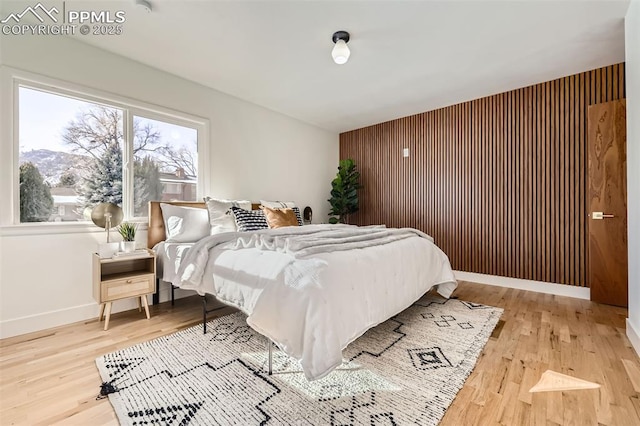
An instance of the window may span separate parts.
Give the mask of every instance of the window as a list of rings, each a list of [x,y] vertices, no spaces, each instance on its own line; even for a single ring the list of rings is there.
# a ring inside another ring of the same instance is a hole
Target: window
[[[18,85],[19,123],[19,160],[20,222],[64,222],[89,220],[91,208],[102,202],[112,202],[122,207],[128,219],[147,216],[147,201],[177,200],[196,201],[198,185],[198,124],[172,116],[165,119],[160,113],[98,100],[67,95],[64,91],[56,92],[29,85]]]
[[[196,129],[141,117],[134,115],[133,122],[135,139],[134,148],[134,196],[135,216],[144,216],[147,210],[147,202],[151,200],[172,201],[197,201],[196,191],[198,174],[197,139],[198,135]]]

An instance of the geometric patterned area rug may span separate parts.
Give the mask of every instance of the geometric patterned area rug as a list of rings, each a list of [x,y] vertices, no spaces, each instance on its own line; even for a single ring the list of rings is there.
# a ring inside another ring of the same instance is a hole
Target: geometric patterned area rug
[[[112,383],[117,391],[108,396],[122,425],[365,425],[437,425],[469,375],[501,315],[502,309],[453,299],[447,300],[428,294],[403,312],[370,330],[343,350],[343,365],[323,379],[307,382],[298,363],[275,348],[273,355],[273,375],[266,374],[268,340],[248,327],[244,314],[236,313],[211,320],[204,336],[201,325],[103,356],[96,360],[103,381]]]

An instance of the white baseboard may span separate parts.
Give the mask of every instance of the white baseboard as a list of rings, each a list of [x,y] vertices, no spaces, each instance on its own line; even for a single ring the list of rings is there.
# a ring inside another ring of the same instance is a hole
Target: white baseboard
[[[631,323],[627,317],[626,322],[626,333],[628,338],[639,357],[640,355],[640,330],[636,330]]]
[[[2,339],[47,329],[55,327],[97,318],[99,311],[99,306],[96,302],[62,309],[11,319],[0,321],[0,339]],[[117,301],[113,303],[112,313],[116,313],[138,308],[135,299],[131,298]],[[170,287],[161,283],[160,292],[160,301],[162,302],[170,300]],[[194,295],[193,291],[184,291],[178,289],[175,293],[175,299]],[[152,298],[148,297],[150,304]]]
[[[6,338],[59,326],[96,318],[98,314],[99,308],[96,302],[87,304],[8,320],[0,321],[0,339]],[[492,285],[584,299],[590,299],[589,289],[580,287],[489,275],[458,271],[454,271],[456,278],[460,280]],[[138,308],[135,299],[127,299],[114,303],[112,312],[115,313]],[[160,301],[162,302],[170,300],[170,286],[165,283],[160,283]],[[632,333],[636,341],[629,337],[638,352],[640,347],[640,340],[637,333],[633,330],[627,321],[627,334]],[[176,299],[192,296],[195,292],[176,289],[175,294]]]
[[[0,323],[0,338],[2,339],[33,332],[68,324],[75,322],[84,321],[91,318],[97,318],[99,309],[97,302],[88,304],[31,315],[2,321]],[[113,308],[117,308],[116,304]]]
[[[454,271],[456,278],[463,281],[468,281],[477,283],[517,289],[543,293],[589,300],[590,298],[590,290],[589,288],[560,284],[529,280],[514,278],[459,271]]]

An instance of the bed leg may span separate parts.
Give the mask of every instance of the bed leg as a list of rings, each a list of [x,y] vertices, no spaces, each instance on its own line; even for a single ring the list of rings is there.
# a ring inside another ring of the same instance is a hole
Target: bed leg
[[[159,302],[160,282],[159,278],[156,278],[156,284],[155,291],[153,294],[152,299],[152,303],[156,306]]]
[[[203,307],[203,334],[206,334],[206,329],[207,311],[206,300],[206,296],[203,295],[202,297]]]
[[[273,343],[271,339],[269,339],[268,342],[268,375],[272,375],[272,353]]]
[[[174,302],[175,298],[174,294],[175,290],[176,287],[172,284],[171,287],[171,305],[174,306]]]

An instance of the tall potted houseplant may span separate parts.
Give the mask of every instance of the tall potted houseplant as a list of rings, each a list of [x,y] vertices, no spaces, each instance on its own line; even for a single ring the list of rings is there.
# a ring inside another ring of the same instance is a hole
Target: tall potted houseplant
[[[337,174],[331,183],[332,187],[331,192],[331,198],[328,200],[331,206],[329,223],[349,223],[349,216],[358,211],[359,207],[358,191],[362,186],[359,184],[360,174],[357,170],[353,159],[346,159],[340,161]]]

